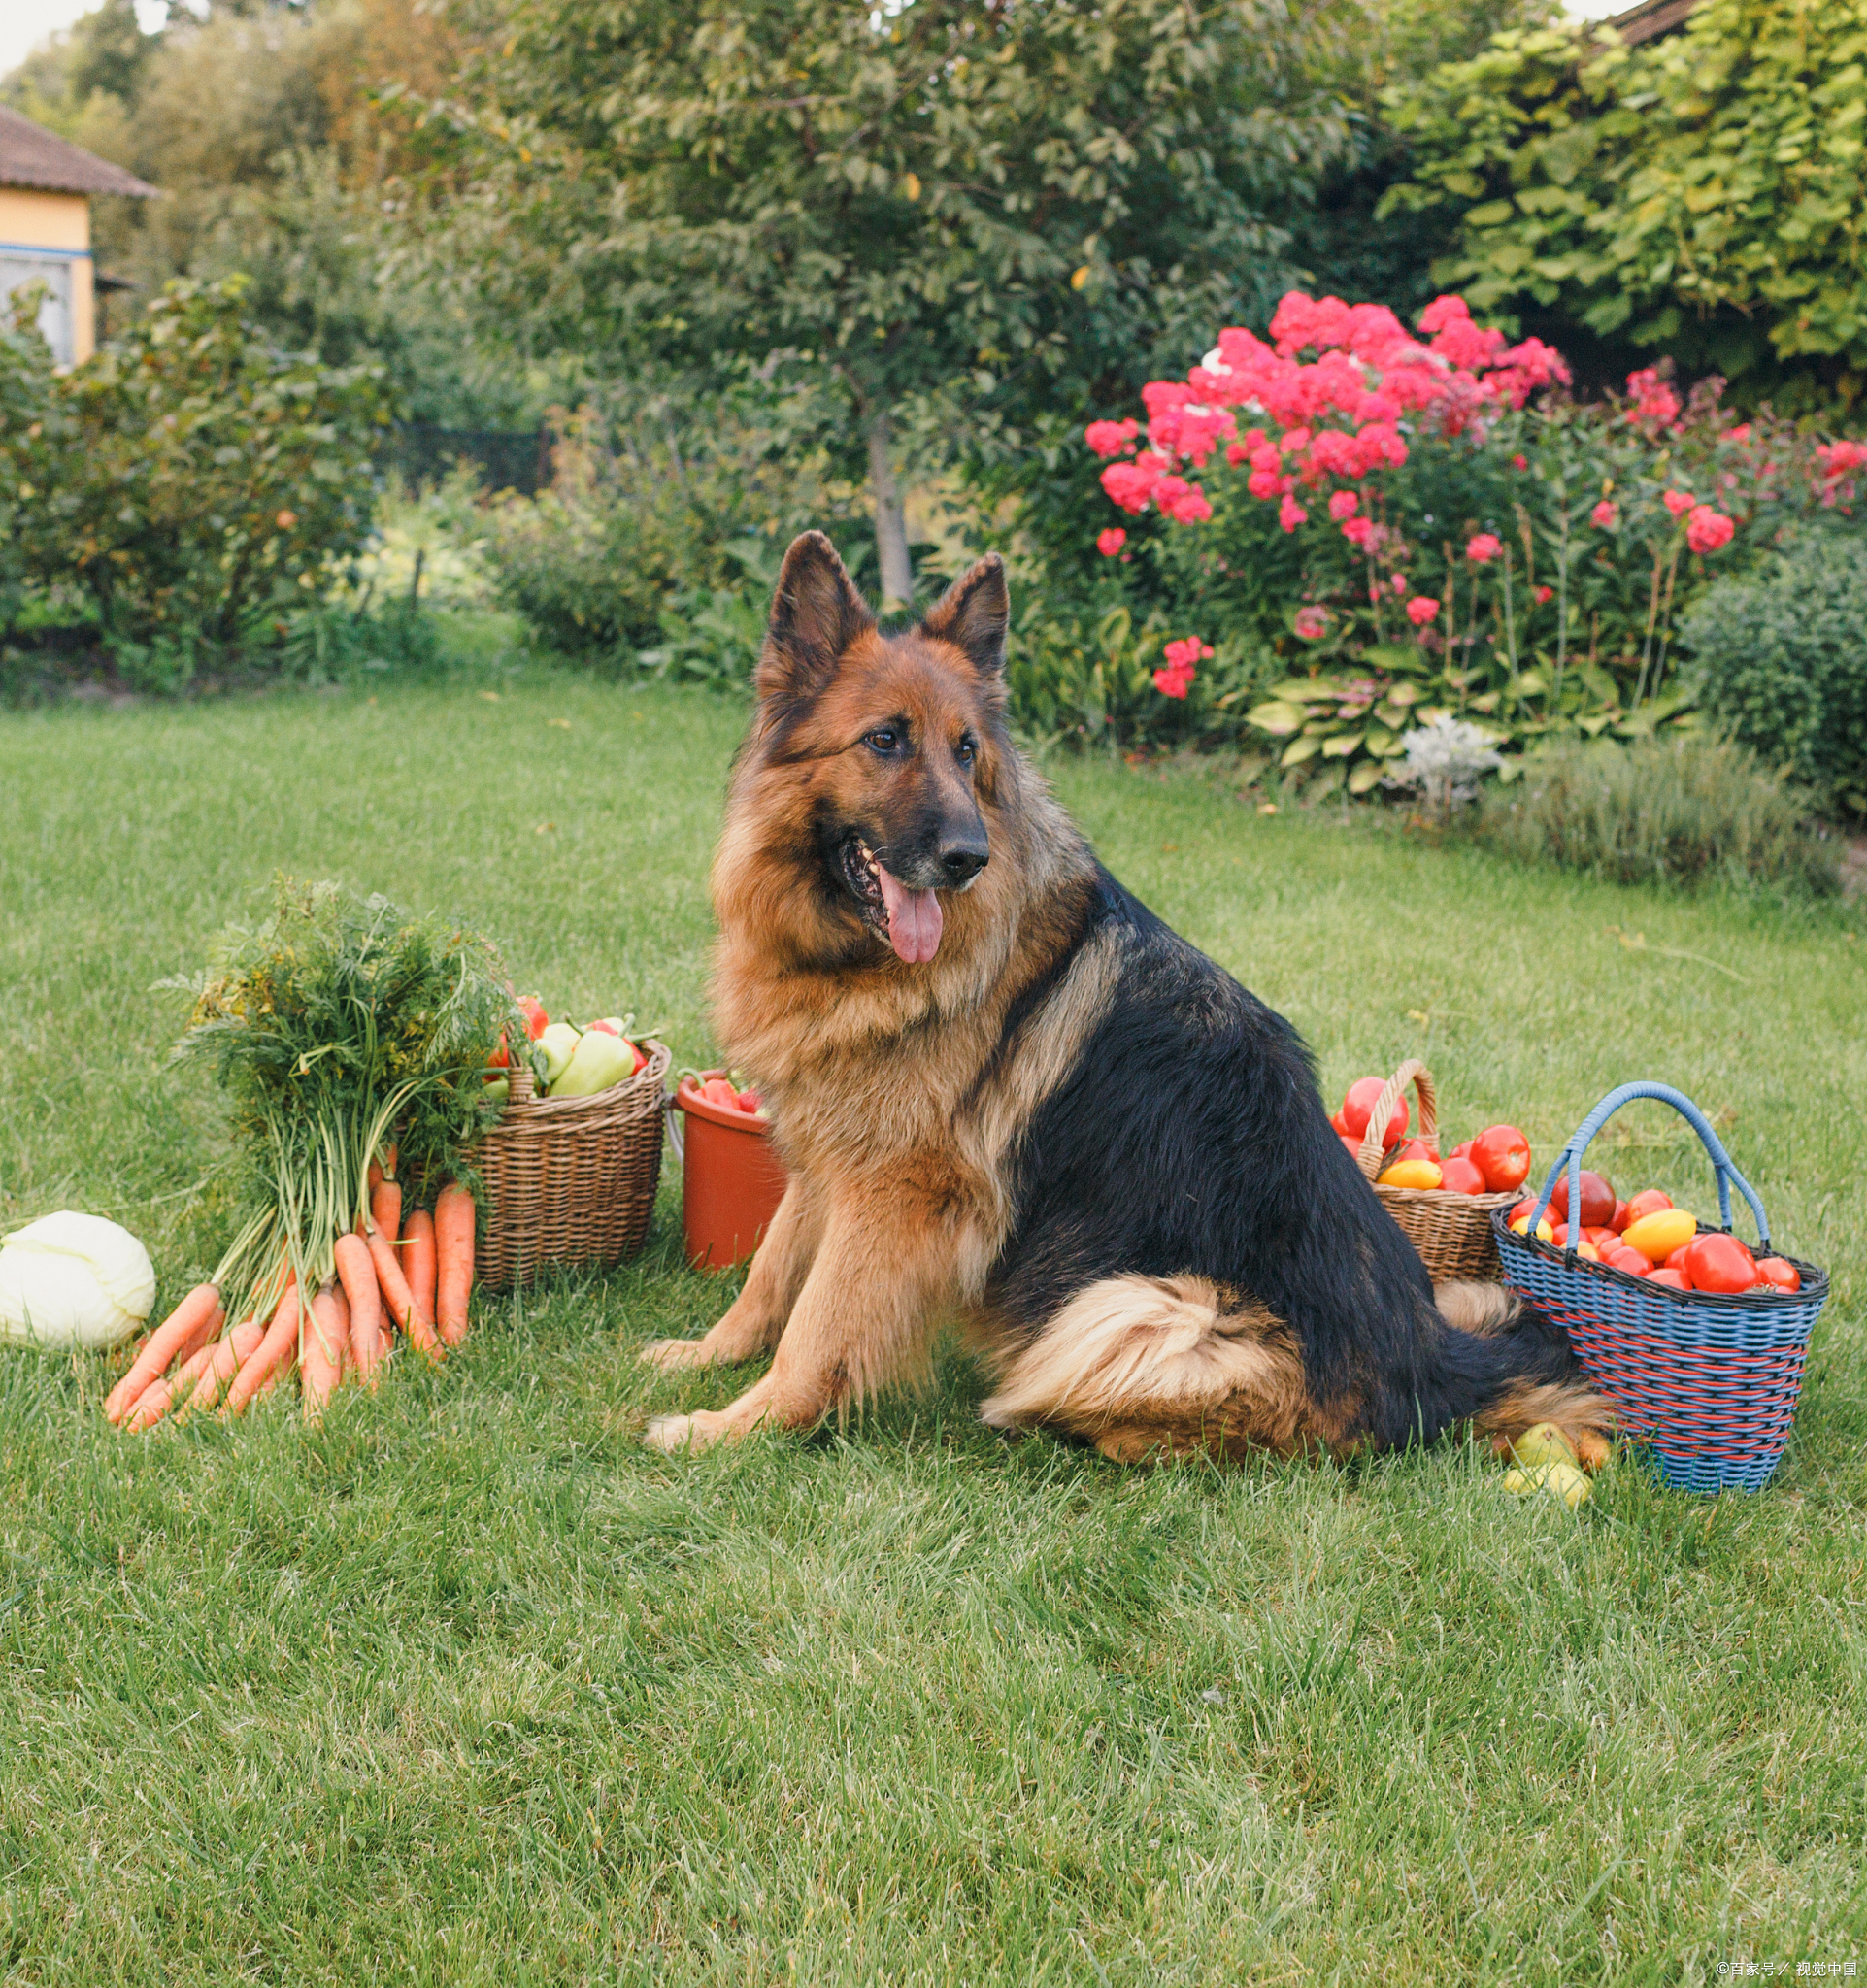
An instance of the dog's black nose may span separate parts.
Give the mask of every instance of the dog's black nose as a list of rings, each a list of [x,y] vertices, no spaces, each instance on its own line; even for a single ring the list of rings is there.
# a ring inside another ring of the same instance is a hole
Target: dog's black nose
[[[949,886],[959,886],[967,882],[986,865],[988,858],[988,845],[982,839],[957,841],[941,848],[939,859]]]

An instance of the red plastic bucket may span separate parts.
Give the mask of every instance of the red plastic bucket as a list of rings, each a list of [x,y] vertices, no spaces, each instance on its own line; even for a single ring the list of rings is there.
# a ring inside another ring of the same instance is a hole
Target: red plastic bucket
[[[699,1097],[693,1077],[683,1077],[672,1103],[685,1117],[684,1136],[680,1142],[683,1165],[683,1207],[684,1240],[689,1260],[697,1269],[727,1269],[752,1255],[782,1199],[788,1178],[771,1142],[769,1121]],[[701,1080],[726,1074],[722,1071],[707,1071]]]

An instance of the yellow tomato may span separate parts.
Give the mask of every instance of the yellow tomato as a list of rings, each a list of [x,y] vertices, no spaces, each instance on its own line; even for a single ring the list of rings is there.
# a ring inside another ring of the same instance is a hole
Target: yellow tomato
[[[1378,1176],[1379,1184],[1420,1190],[1439,1189],[1444,1176],[1439,1165],[1428,1160],[1408,1160],[1395,1163]]]
[[[1548,1242],[1553,1242],[1553,1230],[1550,1220],[1546,1217],[1537,1223],[1536,1234],[1539,1239]],[[1529,1220],[1527,1216],[1520,1216],[1509,1225],[1513,1232],[1521,1235],[1528,1234]]]
[[[1696,1219],[1689,1210],[1665,1208],[1627,1225],[1620,1238],[1624,1245],[1636,1249],[1655,1265],[1663,1264],[1672,1253],[1691,1240],[1696,1232]]]

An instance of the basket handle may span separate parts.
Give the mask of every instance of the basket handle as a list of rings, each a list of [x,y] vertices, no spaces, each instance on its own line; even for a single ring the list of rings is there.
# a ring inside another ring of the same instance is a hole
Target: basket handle
[[[1715,1167],[1722,1229],[1731,1229],[1731,1188],[1734,1183],[1749,1204],[1756,1220],[1760,1254],[1769,1250],[1770,1239],[1767,1218],[1759,1197],[1734,1166],[1706,1117],[1687,1096],[1669,1086],[1647,1079],[1620,1085],[1602,1099],[1582,1124],[1550,1172],[1527,1229],[1534,1235],[1566,1165],[1568,1176],[1569,1207],[1572,1211],[1580,1209],[1581,1157],[1610,1117],[1627,1103],[1646,1098],[1672,1105],[1696,1132]],[[1575,1231],[1577,1224],[1572,1220],[1564,1258],[1571,1266],[1577,1260]]]
[[[671,1091],[664,1094],[663,1109],[668,1136],[678,1161],[684,1169],[684,1135],[683,1114],[677,1109],[676,1100],[677,1092]]]
[[[1410,1082],[1415,1086],[1419,1102],[1419,1126],[1417,1136],[1436,1160],[1439,1150],[1435,1086],[1430,1073],[1422,1062],[1410,1058],[1388,1078],[1371,1111],[1357,1161],[1365,1176],[1372,1181],[1381,1174],[1384,1152],[1383,1136],[1400,1097]]]

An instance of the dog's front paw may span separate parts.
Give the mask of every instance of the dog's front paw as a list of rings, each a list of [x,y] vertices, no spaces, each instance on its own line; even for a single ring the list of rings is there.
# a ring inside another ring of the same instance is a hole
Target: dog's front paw
[[[697,1437],[694,1426],[695,1416],[669,1414],[650,1418],[644,1429],[642,1441],[647,1444],[668,1454],[678,1453],[690,1447],[703,1448],[706,1442]]]
[[[715,1355],[705,1337],[698,1339],[662,1339],[651,1342],[641,1348],[638,1356],[641,1361],[662,1372],[670,1372],[712,1364]]]

